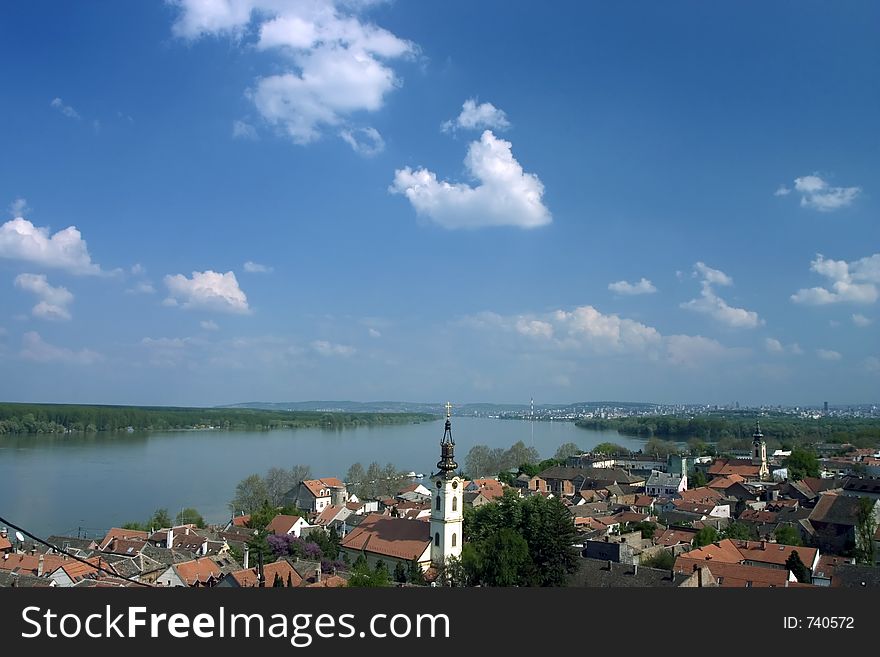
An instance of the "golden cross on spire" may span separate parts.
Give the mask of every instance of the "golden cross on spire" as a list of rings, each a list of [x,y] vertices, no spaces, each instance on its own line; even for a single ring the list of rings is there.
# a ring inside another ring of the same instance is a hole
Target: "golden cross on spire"
[[[447,418],[450,418],[451,416],[451,411],[452,407],[451,403],[447,402],[445,406],[446,408],[447,414]]]

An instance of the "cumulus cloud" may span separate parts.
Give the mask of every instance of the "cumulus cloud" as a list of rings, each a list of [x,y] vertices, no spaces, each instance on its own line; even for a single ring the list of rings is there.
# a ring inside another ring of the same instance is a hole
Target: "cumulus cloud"
[[[477,104],[476,99],[467,99],[463,104],[461,113],[454,119],[448,120],[442,124],[441,129],[445,132],[453,131],[457,128],[475,130],[489,129],[502,130],[509,128],[510,124],[504,111],[487,102]]]
[[[623,280],[608,284],[608,289],[616,293],[624,295],[633,295],[652,294],[657,292],[657,289],[650,280],[643,277],[636,283],[630,283]]]
[[[588,305],[568,310],[561,309],[540,315],[530,314],[507,316],[487,311],[466,317],[459,321],[460,325],[487,332],[502,332],[521,337],[540,348],[557,350],[568,358],[573,354],[600,356],[614,355],[639,357],[652,361],[664,361],[677,366],[695,367],[721,359],[743,354],[745,350],[731,349],[712,339],[697,335],[663,335],[655,328],[640,322],[613,314],[606,314]]]
[[[837,361],[841,360],[842,356],[839,352],[832,350],[821,349],[817,349],[816,352],[817,355],[820,359],[828,361]]]
[[[800,346],[796,343],[785,345],[780,341],[774,338],[767,337],[764,342],[765,348],[768,353],[775,354],[782,354],[787,353],[795,355],[801,355],[803,352]]]
[[[50,106],[55,109],[68,118],[79,120],[81,117],[79,113],[71,106],[64,103],[61,98],[57,97],[50,102]]]
[[[232,133],[233,138],[248,140],[256,140],[260,138],[255,127],[252,125],[242,120],[236,120],[233,122]]]
[[[681,308],[709,315],[717,321],[732,328],[755,328],[765,323],[756,312],[731,306],[714,292],[713,284],[728,286],[733,284],[733,279],[723,272],[710,267],[699,261],[695,266],[694,276],[702,277],[700,297],[681,304]]]
[[[340,344],[336,344],[323,340],[318,340],[311,343],[312,348],[320,355],[329,357],[334,356],[347,357],[353,355],[356,351],[354,347]]]
[[[861,191],[861,187],[838,187],[832,186],[817,173],[797,178],[794,181],[794,190],[801,195],[800,206],[809,208],[824,212],[831,212],[851,205]],[[787,195],[793,190],[781,185],[774,194],[778,196]]]
[[[270,273],[274,270],[272,267],[251,261],[246,261],[243,266],[244,271],[250,273]]]
[[[83,349],[75,351],[68,348],[55,346],[44,341],[38,332],[31,331],[25,333],[22,338],[22,347],[20,356],[24,359],[42,363],[49,363],[54,362],[70,364],[89,365],[102,361],[103,355],[87,349]]]
[[[41,275],[26,273],[17,276],[14,281],[15,286],[36,295],[40,301],[31,309],[34,316],[50,320],[69,320],[71,316],[68,307],[74,301],[74,295],[63,287],[54,287],[48,283],[47,276]]]
[[[352,115],[359,112],[374,112],[381,109],[388,94],[402,83],[388,62],[412,56],[418,51],[414,44],[360,18],[357,13],[370,3],[326,0],[313,0],[309,2],[284,2],[277,0],[175,0],[179,13],[172,29],[177,36],[192,39],[208,36],[228,36],[239,42],[257,34],[255,49],[279,53],[284,71],[258,78],[247,94],[264,120],[275,126],[297,143],[305,144],[318,139],[326,127],[344,127]]]
[[[859,313],[854,313],[851,317],[854,325],[858,327],[866,327],[872,324],[873,320]]]
[[[204,320],[200,322],[201,329],[209,331],[215,331],[219,330],[219,325],[212,320]]]
[[[86,243],[74,225],[50,235],[48,227],[38,227],[22,217],[17,217],[0,226],[0,257],[24,261],[46,267],[62,269],[74,274],[101,274],[101,268],[91,260]]]
[[[374,128],[368,127],[357,129],[345,129],[340,132],[341,138],[350,145],[355,152],[366,157],[372,157],[382,152],[385,147],[385,143],[380,133]]]
[[[405,195],[419,215],[425,216],[446,229],[473,228],[492,226],[514,226],[522,228],[532,228],[545,225],[552,221],[551,214],[542,202],[544,186],[536,175],[524,172],[519,162],[513,157],[510,142],[498,138],[488,129],[482,134],[481,139],[470,144],[465,163],[467,170],[480,183],[473,187],[464,183],[452,183],[438,181],[436,174],[424,168],[413,171],[408,167],[396,171],[394,182],[389,188],[389,192]]]
[[[877,287],[880,282],[880,252],[851,262],[827,259],[819,253],[811,263],[810,270],[827,278],[831,283],[830,288],[821,287],[803,288],[791,296],[792,302],[810,305],[824,305],[836,303],[847,303],[870,304],[875,302],[880,294]]]
[[[372,338],[380,338],[383,334],[378,330],[374,328],[370,327],[368,329],[368,335]]]
[[[193,271],[191,279],[181,274],[165,276],[164,280],[169,292],[168,305],[179,305],[186,309],[197,309],[229,313],[246,314],[250,312],[246,296],[240,287],[233,271],[222,273],[209,270],[203,272]]]

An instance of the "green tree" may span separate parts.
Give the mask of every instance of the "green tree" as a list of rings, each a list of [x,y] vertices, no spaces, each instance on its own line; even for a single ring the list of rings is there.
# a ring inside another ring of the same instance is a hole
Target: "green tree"
[[[784,524],[777,527],[774,533],[774,537],[777,543],[784,545],[794,546],[798,546],[802,545],[800,532],[791,525]]]
[[[735,521],[730,523],[723,533],[724,538],[738,540],[748,540],[753,538],[753,533],[751,528],[747,524]]]
[[[797,551],[793,550],[786,561],[786,566],[795,576],[798,582],[806,583],[810,583],[810,572],[801,559]]]
[[[704,486],[708,483],[706,475],[702,470],[696,470],[696,471],[693,477],[689,478],[689,488],[699,488]]]
[[[146,524],[151,528],[155,530],[163,528],[170,528],[173,524],[166,508],[158,508],[153,514]]]
[[[407,580],[410,584],[422,586],[425,582],[424,573],[416,560],[414,559],[409,562],[407,573]]]
[[[347,472],[345,480],[350,494],[356,495],[359,497],[364,497],[362,489],[363,484],[366,477],[366,473],[361,463],[358,462],[351,465]]]
[[[719,540],[719,535],[716,529],[711,526],[705,526],[696,533],[693,540],[693,546],[697,548],[705,546],[715,542]]]
[[[857,562],[873,566],[875,562],[875,537],[877,529],[874,500],[866,497],[860,497],[857,514],[855,555]]]
[[[472,549],[467,551],[469,556],[463,562],[469,581],[486,586],[494,586],[498,587],[528,585],[532,569],[534,565],[529,553],[529,547],[525,539],[513,529],[505,527],[483,540],[470,544]]]
[[[177,515],[174,522],[178,525],[190,524],[194,524],[199,528],[204,528],[206,525],[205,521],[201,514],[194,508],[183,508]]]
[[[273,585],[271,586],[276,587],[284,587],[284,582],[279,573],[276,572],[274,578]]]
[[[786,467],[788,471],[788,479],[791,481],[798,481],[808,477],[818,478],[820,474],[819,463],[816,454],[811,451],[801,448],[797,448],[792,450],[791,454],[786,461]]]
[[[610,455],[619,455],[623,456],[628,455],[631,453],[629,449],[615,443],[608,442],[604,442],[595,446],[592,450],[594,453]]]
[[[407,583],[407,569],[401,561],[397,561],[394,572],[394,580],[399,583]]]
[[[554,459],[562,461],[566,461],[570,457],[583,453],[583,450],[576,444],[571,441],[560,446],[557,450],[554,456]]]
[[[252,474],[239,482],[236,487],[234,496],[229,505],[230,509],[236,514],[241,513],[250,514],[257,510],[270,498],[263,478],[257,474]]]

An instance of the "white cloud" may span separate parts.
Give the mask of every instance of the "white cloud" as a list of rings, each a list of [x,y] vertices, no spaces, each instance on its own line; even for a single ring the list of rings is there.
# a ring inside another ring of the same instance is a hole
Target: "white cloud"
[[[554,333],[553,325],[548,322],[532,319],[518,318],[516,324],[516,328],[517,332],[523,335],[537,337],[552,338]]]
[[[384,104],[385,96],[402,83],[387,62],[416,54],[415,45],[378,26],[363,21],[356,15],[368,2],[314,0],[307,2],[286,2],[279,0],[175,0],[180,11],[172,31],[178,36],[193,39],[209,35],[225,35],[241,41],[257,34],[256,49],[280,53],[283,58],[285,71],[257,79],[248,95],[263,118],[280,129],[296,143],[305,144],[319,138],[326,127],[343,127],[354,113],[379,110]]]
[[[695,270],[693,274],[694,277],[700,277],[708,283],[726,286],[731,286],[733,283],[733,279],[722,271],[711,268],[702,262],[698,262],[694,266]]]
[[[811,263],[811,270],[831,280],[831,289],[819,287],[801,289],[791,296],[792,302],[812,305],[824,305],[843,302],[865,304],[874,303],[880,296],[877,286],[880,282],[880,253],[851,262],[830,260],[819,254]]]
[[[511,126],[504,111],[487,102],[477,104],[476,99],[467,99],[463,104],[461,113],[454,119],[444,122],[440,128],[445,132],[453,131],[457,128],[476,130],[487,129],[505,130]]]
[[[873,320],[863,315],[858,313],[854,313],[851,317],[854,324],[858,327],[866,327],[872,324]]]
[[[719,270],[710,267],[699,261],[695,266],[694,276],[702,277],[700,297],[681,304],[681,308],[709,315],[719,322],[733,328],[755,328],[765,323],[754,311],[731,306],[722,298],[717,295],[711,285],[715,284],[729,286],[733,284],[732,278]]]
[[[23,217],[27,215],[31,209],[28,205],[26,199],[22,198],[17,198],[11,202],[8,209],[13,218]]]
[[[782,344],[779,340],[772,338],[765,338],[765,347],[768,352],[773,353],[781,353],[785,350]]]
[[[183,349],[191,342],[191,338],[168,338],[164,337],[160,338],[154,338],[146,337],[141,340],[141,344],[147,347],[162,349]]]
[[[169,290],[169,305],[177,305],[179,302],[184,309],[195,309],[242,314],[246,314],[250,311],[245,293],[240,289],[234,272],[230,271],[223,274],[209,270],[202,272],[194,271],[190,279],[181,274],[165,276],[165,283]]]
[[[792,190],[781,184],[774,193],[774,196],[786,196],[790,194]]]
[[[66,117],[79,120],[81,117],[77,111],[71,106],[65,104],[60,97],[56,97],[51,101],[50,105]]]
[[[792,343],[788,345],[784,345],[777,339],[767,337],[764,342],[765,348],[768,353],[777,354],[789,353],[795,355],[801,355],[803,352],[800,346],[796,343]]]
[[[86,242],[82,238],[80,232],[73,225],[50,236],[48,227],[37,227],[21,216],[6,222],[0,228],[0,257],[19,260],[52,268],[59,268],[75,274],[101,274],[101,268],[91,261]]]
[[[74,301],[74,295],[63,287],[54,287],[49,284],[45,275],[39,275],[26,273],[16,276],[14,283],[16,287],[34,294],[38,297],[39,301],[32,309],[33,316],[51,320],[69,320],[71,316],[68,307]]]
[[[372,338],[380,338],[383,334],[378,330],[374,328],[370,327],[368,329],[368,335]]]
[[[349,357],[355,353],[355,348],[347,345],[336,344],[323,340],[319,340],[311,343],[312,348],[319,354],[323,356],[334,356]]]
[[[135,263],[130,269],[130,274],[137,276],[145,274],[147,270],[139,263]]]
[[[608,289],[619,294],[628,295],[639,295],[656,293],[657,289],[650,280],[643,277],[636,283],[631,283],[622,280],[608,284]]]
[[[843,357],[839,352],[832,350],[821,349],[817,349],[816,352],[817,355],[820,359],[828,361],[838,361]]]
[[[816,173],[794,179],[794,190],[801,194],[800,206],[806,207],[825,212],[833,211],[851,205],[862,189],[858,187],[833,187]],[[777,190],[776,195],[781,195],[780,191],[785,190],[784,195],[792,191],[782,186]]]
[[[545,225],[552,221],[551,214],[542,202],[544,187],[536,175],[524,172],[520,164],[512,155],[511,143],[495,137],[488,129],[482,135],[481,139],[470,144],[465,163],[467,170],[480,183],[475,187],[462,183],[438,182],[436,174],[424,168],[414,171],[408,167],[396,171],[394,181],[388,191],[405,195],[418,213],[449,229],[495,226],[514,226],[522,228],[532,228]]]
[[[19,355],[24,359],[42,363],[57,362],[71,364],[90,365],[104,360],[102,355],[88,349],[83,349],[76,351],[63,347],[54,346],[44,341],[37,332],[31,331],[25,333],[22,338],[22,349]]]
[[[345,129],[340,132],[341,138],[350,145],[355,152],[366,157],[372,157],[382,152],[385,147],[385,143],[380,133],[374,128],[368,127],[357,129]]]
[[[212,320],[204,320],[200,322],[201,329],[209,331],[215,331],[219,330],[219,325]]]
[[[246,261],[243,266],[244,271],[250,273],[270,273],[274,270],[272,267],[251,261]]]
[[[233,122],[232,135],[234,139],[256,140],[260,138],[255,127],[252,125],[242,120],[236,120]]]

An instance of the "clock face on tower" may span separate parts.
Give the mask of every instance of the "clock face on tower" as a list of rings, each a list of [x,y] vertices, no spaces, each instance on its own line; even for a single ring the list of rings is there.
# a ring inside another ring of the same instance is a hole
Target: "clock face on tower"
[[[438,480],[436,485],[438,489],[442,488],[442,482]]]
[[[457,481],[453,481],[452,484],[452,488],[455,489],[457,488],[458,484],[458,482]]]

